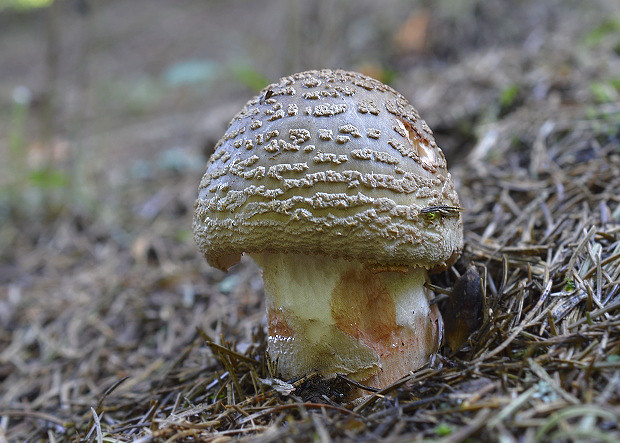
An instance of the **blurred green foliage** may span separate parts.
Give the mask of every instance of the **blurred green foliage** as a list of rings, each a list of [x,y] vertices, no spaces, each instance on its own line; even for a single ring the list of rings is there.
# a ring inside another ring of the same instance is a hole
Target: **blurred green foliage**
[[[603,22],[598,26],[587,33],[584,39],[584,43],[588,45],[593,46],[600,44],[606,37],[614,35],[619,36],[620,34],[620,19],[616,18],[609,18]]]
[[[0,189],[0,220],[7,219],[16,220],[20,218],[35,215],[39,217],[46,217],[62,211],[66,207],[67,199],[71,194],[68,190],[72,183],[72,176],[51,164],[33,166],[28,163],[28,155],[27,122],[29,115],[31,97],[28,88],[18,87],[13,91],[13,103],[11,109],[11,118],[8,137],[9,143],[9,150],[6,162],[0,165],[0,174],[3,178]]]
[[[618,97],[618,90],[619,92],[618,83],[619,83],[618,79],[613,79],[607,82],[595,82],[590,85],[590,90],[596,101],[600,103],[608,103],[615,102]]]
[[[41,189],[63,188],[69,185],[71,181],[71,177],[67,174],[59,170],[49,167],[34,169],[28,176],[29,184],[33,187]]]
[[[9,8],[17,10],[28,10],[38,8],[46,7],[52,4],[54,0],[0,0],[0,11]]]
[[[231,70],[234,78],[240,83],[250,88],[255,91],[259,91],[272,82],[265,76],[259,72],[249,64],[242,62],[236,62],[231,65]]]
[[[437,436],[441,437],[445,437],[451,435],[453,432],[453,428],[450,426],[444,423],[440,423],[435,429],[434,431]]]
[[[504,109],[508,108],[514,104],[520,92],[520,87],[516,84],[512,84],[502,90],[500,94],[500,106]]]
[[[272,82],[245,60],[233,60],[223,64],[219,64],[213,60],[203,59],[177,61],[166,68],[162,76],[163,85],[169,88],[188,86],[209,86],[219,78],[230,78],[247,87],[254,91],[259,91]]]

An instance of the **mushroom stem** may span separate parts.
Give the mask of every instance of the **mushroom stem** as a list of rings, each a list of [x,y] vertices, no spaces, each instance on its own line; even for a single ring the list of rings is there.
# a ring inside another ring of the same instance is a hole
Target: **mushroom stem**
[[[325,376],[346,375],[355,380],[377,388],[385,387],[428,362],[429,356],[438,349],[443,331],[441,316],[437,308],[429,305],[429,291],[423,286],[428,274],[424,268],[380,267],[343,259],[315,255],[262,253],[251,255],[263,269],[268,325],[268,353],[277,366],[280,375],[288,379],[318,370]]]

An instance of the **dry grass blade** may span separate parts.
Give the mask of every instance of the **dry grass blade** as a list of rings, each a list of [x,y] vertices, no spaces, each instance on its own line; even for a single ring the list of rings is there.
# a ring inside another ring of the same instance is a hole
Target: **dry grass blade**
[[[217,354],[225,355],[246,363],[249,363],[253,365],[260,365],[260,362],[259,362],[237,352],[223,346],[219,345],[212,341],[206,341],[207,346],[208,346]]]
[[[30,417],[56,424],[60,426],[66,427],[70,427],[73,423],[68,423],[50,414],[37,411],[29,411],[9,409],[0,409],[0,417]]]
[[[508,347],[513,340],[526,328],[537,322],[546,315],[550,308],[550,306],[541,312],[539,311],[551,290],[552,284],[550,280],[537,303],[520,325],[515,328],[507,339],[494,349],[482,355],[472,362],[474,364],[482,362],[498,354]]]
[[[579,418],[594,417],[604,419],[617,424],[620,416],[617,410],[614,412],[600,408],[594,405],[580,405],[566,408],[551,415],[539,429],[536,434],[536,440],[540,441],[554,428],[559,425],[561,421],[571,418]],[[602,441],[615,441],[612,436],[606,436],[595,429],[583,429],[580,430],[582,435],[572,434],[576,436],[585,437],[590,433],[588,438],[602,438]],[[552,441],[563,436],[557,433],[551,436]],[[565,437],[571,434],[565,434]]]
[[[97,443],[103,443],[103,434],[101,428],[100,418],[101,418],[97,413],[94,408],[91,408],[91,412],[93,417],[93,422],[94,422],[92,427],[88,434],[86,436],[86,440],[90,439],[91,433],[92,435],[93,430],[96,431],[96,437]]]

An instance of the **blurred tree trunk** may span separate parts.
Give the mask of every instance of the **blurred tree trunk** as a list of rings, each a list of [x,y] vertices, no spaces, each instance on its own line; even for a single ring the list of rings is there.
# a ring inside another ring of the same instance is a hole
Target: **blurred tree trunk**
[[[286,57],[283,64],[286,72],[294,73],[300,69],[302,56],[302,32],[303,21],[301,16],[302,14],[299,2],[299,0],[283,0],[283,4],[286,8],[286,23],[285,27],[287,35],[287,42]]]
[[[41,136],[44,143],[50,142],[55,135],[56,131],[56,122],[55,117],[57,97],[57,75],[59,66],[60,44],[59,13],[60,2],[58,0],[53,2],[46,10],[45,23],[45,36],[46,40],[45,61],[45,83],[42,98],[42,117]]]

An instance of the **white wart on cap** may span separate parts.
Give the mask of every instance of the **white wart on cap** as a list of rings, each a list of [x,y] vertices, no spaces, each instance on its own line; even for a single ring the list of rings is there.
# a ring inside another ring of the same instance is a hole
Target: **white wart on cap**
[[[442,152],[436,145],[429,127],[401,94],[378,81],[354,72],[322,70],[294,74],[266,87],[235,116],[216,147],[200,185],[194,219],[194,237],[210,265],[224,270],[239,260],[241,253],[249,253],[263,266],[270,328],[270,355],[275,356],[287,377],[318,368],[326,373],[344,372],[366,382],[381,373],[409,370],[410,352],[400,351],[406,341],[425,342],[422,361],[437,347],[439,314],[429,307],[421,286],[413,297],[404,287],[422,285],[427,270],[444,268],[457,257],[462,247],[462,222],[458,211],[459,201]],[[368,309],[387,313],[377,345]],[[383,348],[400,355],[397,369],[388,372],[381,355]],[[365,305],[353,309],[354,314],[343,314],[338,306],[358,299],[354,292],[361,290]],[[409,330],[422,322],[431,336],[424,338]],[[303,309],[310,301],[321,309]],[[343,297],[343,278],[347,288]]]

